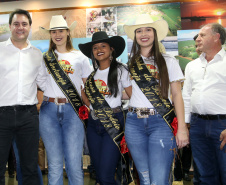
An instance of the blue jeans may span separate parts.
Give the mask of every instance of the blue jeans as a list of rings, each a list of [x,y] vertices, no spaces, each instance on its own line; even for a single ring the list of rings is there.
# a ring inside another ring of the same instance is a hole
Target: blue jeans
[[[96,171],[96,181],[102,185],[117,185],[115,179],[115,174],[117,165],[119,161],[121,155],[118,148],[114,142],[113,141],[113,140],[102,125],[99,120],[93,120],[91,116],[90,115],[89,118],[87,128],[87,142],[89,149],[91,159],[93,164]],[[123,113],[121,112],[115,114],[119,121],[119,122],[123,128],[124,125],[124,120]]]
[[[226,145],[223,150],[220,150],[220,142],[219,140],[220,134],[226,127],[226,119],[222,120],[206,120],[199,118],[195,115],[191,116],[190,140],[192,149],[193,157],[198,169],[200,175],[199,180],[200,178],[200,185],[219,185],[221,184],[226,185]]]
[[[43,101],[40,111],[40,135],[43,140],[46,149],[48,162],[48,185],[63,185],[63,158],[65,162],[65,168],[67,173],[69,185],[83,185],[83,179],[82,160],[84,137],[84,128],[83,124],[75,112],[70,103],[66,103],[65,105],[57,105],[51,102]]]
[[[151,116],[148,118],[137,118],[137,113],[128,112],[127,115],[125,129],[125,138],[130,152],[134,161],[139,177],[141,185],[148,185],[152,184],[159,185],[166,185],[171,184],[170,173],[172,168],[172,164],[174,157],[174,151],[173,151],[176,147],[176,143],[175,138],[170,128],[159,114]]]
[[[19,185],[23,185],[22,176],[21,168],[20,166],[20,162],[18,150],[15,140],[14,138],[13,143],[13,148],[16,160],[16,173],[18,184]],[[40,169],[39,165],[37,165],[38,169],[38,173],[40,185],[44,185],[43,182],[42,173]]]

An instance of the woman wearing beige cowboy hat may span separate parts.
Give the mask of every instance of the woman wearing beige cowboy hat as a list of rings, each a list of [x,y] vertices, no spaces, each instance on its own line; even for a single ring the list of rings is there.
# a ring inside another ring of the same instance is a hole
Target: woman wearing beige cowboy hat
[[[184,119],[184,107],[181,92],[181,81],[183,81],[184,77],[176,59],[166,54],[160,52],[159,43],[168,33],[168,23],[164,20],[153,21],[148,14],[138,16],[134,25],[124,25],[124,30],[128,37],[133,40],[133,44],[131,54],[131,59],[129,62],[129,67],[132,78],[132,94],[129,105],[129,111],[127,115],[125,130],[125,138],[138,172],[141,185],[148,185],[152,184],[167,185],[171,183],[169,178],[175,151],[176,145],[180,148],[188,144],[189,143],[188,132]],[[175,109],[177,116],[177,120],[175,116],[174,110],[169,97],[169,86],[171,90]]]
[[[91,71],[88,58],[84,56],[81,52],[74,49],[71,42],[70,31],[75,28],[76,22],[73,22],[69,28],[62,15],[57,15],[52,17],[49,29],[41,28],[46,32],[50,34],[50,43],[49,50],[44,55],[44,59],[46,66],[44,70],[47,78],[43,101],[40,110],[40,134],[46,148],[48,164],[48,185],[63,185],[63,161],[65,161],[65,167],[68,178],[68,185],[84,185],[82,166],[83,143],[84,139],[84,128],[82,120],[79,118],[77,109],[82,105],[81,96],[81,86],[89,75]]]

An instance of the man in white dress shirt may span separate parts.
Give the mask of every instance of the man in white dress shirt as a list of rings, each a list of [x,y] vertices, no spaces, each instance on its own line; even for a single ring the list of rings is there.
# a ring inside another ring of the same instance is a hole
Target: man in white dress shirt
[[[201,28],[197,39],[196,40],[198,48],[203,52],[198,59],[197,59],[187,64],[185,71],[185,78],[186,78],[183,89],[183,95],[185,106],[185,122],[190,124],[190,141],[194,160],[198,168],[200,176],[200,185],[217,185],[226,184],[226,145],[221,151],[220,146],[221,145],[220,136],[221,132],[226,128],[226,53],[222,46],[225,43],[226,35],[225,29],[218,23],[210,23]]]
[[[19,153],[23,181],[23,185],[39,185],[39,181],[37,172],[38,156],[39,126],[38,115],[36,106],[37,102],[37,83],[42,88],[44,88],[44,77],[41,73],[42,57],[41,51],[31,45],[27,39],[31,28],[32,21],[29,12],[19,9],[10,14],[9,22],[9,26],[11,33],[11,37],[6,41],[0,43],[0,120],[0,185],[5,185],[5,179],[4,177],[9,151],[13,138],[15,138]]]

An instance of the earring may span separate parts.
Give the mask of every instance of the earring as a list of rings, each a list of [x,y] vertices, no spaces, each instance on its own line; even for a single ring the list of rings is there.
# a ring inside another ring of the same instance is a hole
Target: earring
[[[71,36],[67,35],[67,42],[70,42],[70,37]]]
[[[112,52],[109,57],[110,61],[111,63],[113,59],[112,54]]]
[[[98,68],[98,65],[96,60],[95,59],[94,66],[96,68]]]

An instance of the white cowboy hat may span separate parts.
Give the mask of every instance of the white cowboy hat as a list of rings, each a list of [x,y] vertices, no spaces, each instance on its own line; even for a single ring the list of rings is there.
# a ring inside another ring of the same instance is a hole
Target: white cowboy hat
[[[50,33],[48,32],[52,30],[65,29],[69,29],[70,31],[74,29],[76,26],[77,22],[75,21],[72,23],[70,27],[68,27],[67,23],[63,16],[61,15],[54,15],[56,16],[52,16],[50,23],[50,27],[51,28],[47,29],[43,27],[40,27],[40,29],[42,29],[44,31]]]
[[[168,32],[168,24],[165,20],[161,19],[162,20],[153,21],[149,14],[142,14],[141,15],[137,17],[134,25],[124,25],[123,27],[125,32],[129,38],[133,40],[134,38],[136,28],[137,29],[143,27],[151,27],[155,29],[157,33],[158,38],[158,42],[159,41],[163,40],[166,36]]]

